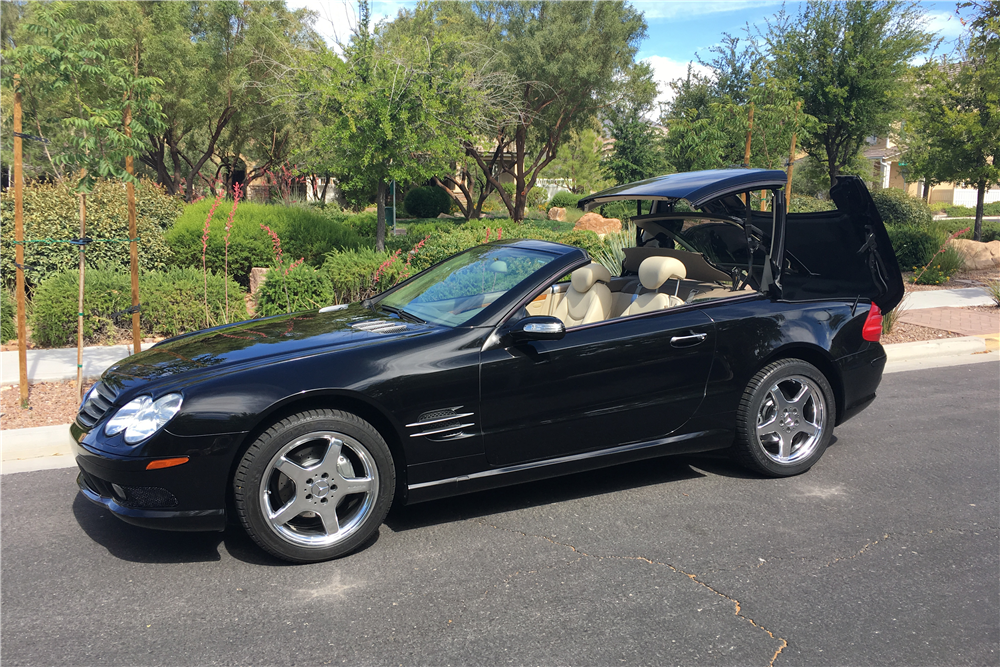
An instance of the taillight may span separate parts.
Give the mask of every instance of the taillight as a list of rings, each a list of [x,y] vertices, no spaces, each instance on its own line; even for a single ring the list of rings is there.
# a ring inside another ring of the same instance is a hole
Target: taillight
[[[882,314],[878,306],[874,303],[872,303],[862,330],[862,338],[867,341],[874,342],[879,342],[882,332]]]

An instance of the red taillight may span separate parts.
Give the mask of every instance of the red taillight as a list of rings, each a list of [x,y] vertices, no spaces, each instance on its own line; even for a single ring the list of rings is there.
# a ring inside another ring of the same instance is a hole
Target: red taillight
[[[882,332],[882,314],[878,306],[874,303],[872,303],[862,330],[862,336],[864,340],[874,342],[879,342]]]

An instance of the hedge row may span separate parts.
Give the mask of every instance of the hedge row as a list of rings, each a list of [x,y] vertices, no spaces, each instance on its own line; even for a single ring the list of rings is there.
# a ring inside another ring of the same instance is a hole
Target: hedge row
[[[920,226],[929,225],[933,219],[930,209],[922,199],[909,196],[906,192],[896,189],[883,189],[871,193],[877,209],[884,222],[887,226],[898,226],[903,225]]]
[[[276,261],[271,238],[261,225],[266,225],[280,236],[284,257],[293,261],[303,257],[306,264],[316,267],[321,265],[327,252],[336,249],[360,247],[363,243],[361,235],[337,217],[343,216],[335,211],[328,214],[312,207],[268,205],[242,201],[237,208],[229,238],[228,263],[229,276],[245,287],[249,285],[249,275],[252,268],[270,266]],[[204,224],[213,202],[204,200],[187,207],[167,234],[166,239],[174,254],[174,260],[177,265],[201,269],[203,250],[202,239]],[[215,212],[210,225],[206,262],[212,272],[223,274],[225,259],[225,226],[232,207],[232,201],[222,201]]]
[[[68,240],[79,238],[79,197],[68,183],[61,184],[28,182],[23,189],[23,217],[25,238],[31,240],[51,239]],[[143,179],[136,188],[137,229],[141,240],[138,245],[140,270],[145,272],[171,265],[172,253],[164,238],[164,232],[182,211],[184,205],[179,199],[169,196],[156,184]],[[129,239],[129,228],[125,185],[100,179],[86,199],[86,236],[93,239]],[[25,248],[25,264],[32,267],[25,272],[26,285],[31,290],[51,274],[78,266],[78,247],[65,243],[26,243]],[[3,284],[12,290],[15,280],[15,244],[10,242],[14,236],[14,200],[12,188],[0,192],[0,234],[6,241],[0,251]],[[126,269],[130,266],[129,243],[100,241],[87,245],[86,254],[89,263]]]
[[[13,297],[6,289],[0,288],[0,343],[4,343],[17,337],[15,316],[16,318],[16,303]]]
[[[211,273],[208,277],[209,318],[206,323],[203,273],[193,268],[174,268],[166,271],[150,271],[140,275],[141,328],[144,335],[172,336],[225,322],[225,285],[222,277]],[[121,312],[131,306],[131,285],[129,274],[114,269],[90,268],[85,275],[84,324],[84,342],[90,344],[113,342],[128,337],[131,325],[131,315]],[[76,339],[78,304],[78,275],[74,270],[55,274],[42,282],[36,291],[30,320],[33,341],[39,345],[56,347],[74,344]],[[229,321],[240,321],[247,318],[245,294],[238,284],[229,280]]]
[[[974,217],[976,210],[974,206],[948,205],[938,203],[931,206],[935,213],[939,212],[944,213],[950,217]],[[984,204],[984,216],[1000,216],[1000,201]]]

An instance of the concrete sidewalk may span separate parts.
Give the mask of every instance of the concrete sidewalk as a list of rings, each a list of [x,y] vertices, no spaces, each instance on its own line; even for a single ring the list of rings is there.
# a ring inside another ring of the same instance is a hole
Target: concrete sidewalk
[[[77,364],[77,352],[75,348],[62,348],[58,349],[28,350],[26,354],[28,375],[29,382],[61,381],[76,378]],[[83,378],[97,378],[109,367],[116,362],[131,355],[132,346],[127,345],[116,345],[112,346],[86,347],[83,350]],[[19,360],[17,351],[0,352],[0,385],[19,384]]]
[[[986,288],[980,287],[966,288],[920,291],[907,293],[902,304],[905,309],[909,311],[932,308],[953,307],[988,306],[995,305]]]

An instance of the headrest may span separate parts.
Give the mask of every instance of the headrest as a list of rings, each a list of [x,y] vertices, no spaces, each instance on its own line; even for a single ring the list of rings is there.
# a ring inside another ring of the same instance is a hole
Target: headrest
[[[598,281],[609,283],[611,279],[610,271],[599,263],[593,262],[572,272],[571,277],[572,288],[577,292],[582,293],[588,291]]]
[[[682,279],[686,278],[686,269],[684,263],[675,258],[654,256],[643,260],[638,271],[640,281],[645,289],[656,290],[669,279],[673,278]]]

